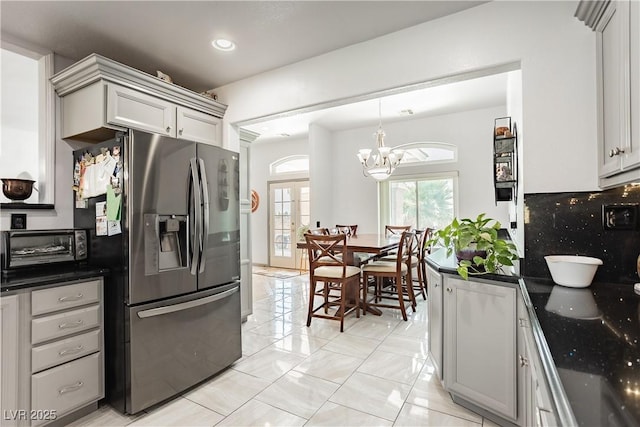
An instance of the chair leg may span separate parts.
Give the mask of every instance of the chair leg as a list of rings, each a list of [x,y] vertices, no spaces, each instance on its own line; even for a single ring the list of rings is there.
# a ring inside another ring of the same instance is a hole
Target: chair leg
[[[344,329],[344,321],[346,309],[346,301],[348,292],[347,283],[343,282],[341,288],[341,298],[339,311],[340,319],[340,332],[342,333]]]
[[[412,271],[412,266],[410,265],[408,269],[408,272],[405,279],[406,281],[406,285],[408,297],[411,303],[411,307],[414,313],[415,311],[416,313],[416,301],[414,292],[413,287],[412,274],[411,269]]]
[[[325,282],[324,283],[324,287],[323,291],[324,299],[324,313],[327,314],[328,314],[328,309],[329,303],[328,305],[329,297],[329,283]]]
[[[315,294],[315,290],[316,284],[314,280],[310,280],[309,304],[308,308],[307,327],[311,326],[310,325],[313,312],[313,306]]]
[[[366,315],[367,311],[367,303],[368,283],[368,275],[365,273],[363,273],[362,282],[362,291],[363,296],[362,298],[363,302],[362,306],[363,308],[363,315]]]
[[[396,289],[398,297],[399,305],[402,315],[404,321],[407,321],[407,317],[406,308],[405,309],[402,281],[402,277],[400,276],[396,278]]]
[[[424,262],[420,262],[416,269],[418,274],[418,286],[421,294],[424,300],[426,300],[425,287],[424,282],[425,284],[424,277],[423,266]]]

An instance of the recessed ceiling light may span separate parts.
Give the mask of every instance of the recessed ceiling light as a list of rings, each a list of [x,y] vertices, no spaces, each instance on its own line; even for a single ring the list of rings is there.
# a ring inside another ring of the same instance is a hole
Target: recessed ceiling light
[[[225,39],[216,39],[212,41],[212,43],[213,47],[219,50],[225,51],[229,51],[234,50],[236,46],[235,43],[229,40]]]

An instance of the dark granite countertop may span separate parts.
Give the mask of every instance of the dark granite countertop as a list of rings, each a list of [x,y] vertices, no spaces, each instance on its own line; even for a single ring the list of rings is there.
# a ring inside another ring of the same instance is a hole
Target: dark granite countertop
[[[68,266],[64,267],[58,267],[51,269],[31,269],[2,276],[1,287],[0,292],[4,293],[10,291],[71,281],[106,275],[109,271],[108,269],[89,266]]]
[[[426,258],[428,264],[437,271],[444,273],[456,275],[458,274],[456,270],[457,266],[457,259],[453,254],[448,256],[445,249],[443,248],[435,251]],[[476,279],[495,280],[504,282],[515,283],[517,284],[520,278],[518,271],[518,267],[517,265],[513,267],[504,267],[502,272],[479,274],[470,274],[468,279]]]
[[[542,359],[548,356],[553,365],[551,372],[545,372],[551,386],[554,382],[554,375],[562,386],[559,391],[552,386],[552,393],[556,393],[553,399],[560,399],[561,406],[569,408],[577,423],[582,426],[640,426],[640,296],[634,292],[633,283],[622,284],[597,282],[586,288],[572,288],[556,285],[551,279],[541,278],[521,277],[516,274],[517,268],[502,274],[488,274],[475,277],[512,283],[520,281],[522,291],[527,293],[525,300],[529,299],[536,319],[532,324],[537,324],[546,344],[538,347]],[[457,263],[455,257],[447,255],[442,249],[428,256],[427,263],[440,272],[455,275]],[[572,419],[570,414],[563,419]]]
[[[633,291],[633,284],[595,283],[586,288],[570,288],[556,285],[549,279],[525,278],[524,283],[569,404],[579,425],[586,426],[639,426],[640,420],[640,296]]]

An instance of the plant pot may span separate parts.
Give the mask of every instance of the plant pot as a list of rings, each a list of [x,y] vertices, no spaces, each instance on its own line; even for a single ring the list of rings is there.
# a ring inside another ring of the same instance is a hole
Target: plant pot
[[[34,181],[33,180],[17,179],[2,178],[2,186],[3,194],[11,200],[18,201],[24,200],[30,197],[32,193]]]
[[[487,254],[487,250],[478,250],[474,248],[464,248],[456,252],[456,257],[458,261],[465,260],[470,260],[473,264],[473,257],[478,256],[485,258]]]

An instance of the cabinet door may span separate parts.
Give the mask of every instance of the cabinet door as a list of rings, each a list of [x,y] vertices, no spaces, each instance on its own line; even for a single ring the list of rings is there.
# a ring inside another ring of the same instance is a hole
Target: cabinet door
[[[168,136],[176,137],[175,124],[175,107],[172,103],[150,95],[111,83],[107,84],[107,117],[106,119],[108,123],[151,132]]]
[[[517,416],[517,401],[516,292],[515,288],[464,280],[445,276],[444,311],[444,374],[445,388],[450,392],[508,419],[515,421]]]
[[[429,333],[428,337],[429,343],[429,353],[431,360],[434,365],[438,377],[442,382],[443,378],[443,374],[442,370],[443,366],[443,307],[442,276],[431,267],[427,266],[427,282],[428,304],[428,313],[429,319],[428,323]]]
[[[177,117],[176,121],[177,125],[177,137],[182,139],[214,145],[221,146],[221,120],[211,115],[187,108],[178,106],[176,111]]]
[[[625,44],[628,48],[628,17],[624,15],[628,7],[625,2],[611,1],[596,29],[597,43],[598,85],[598,140],[599,177],[606,177],[620,172],[623,156],[622,152],[628,144],[628,126],[625,130],[626,116],[628,112],[628,86],[625,94],[625,83],[628,73],[625,69],[625,58],[629,58],[624,48]]]
[[[518,394],[519,424],[525,426],[534,426],[534,402],[535,396],[533,387],[532,374],[530,364],[531,359],[526,341],[527,339],[527,334],[530,334],[530,323],[528,319],[527,309],[521,296],[519,296],[517,300],[518,326],[517,338],[518,354]]]
[[[632,169],[640,166],[640,2],[631,0],[628,4],[630,20],[629,57],[630,59],[630,80],[629,84],[630,88],[631,103],[630,118],[631,122],[630,137],[630,143],[626,150],[622,160],[624,169]]]
[[[18,352],[20,347],[18,336],[18,326],[19,322],[18,313],[18,295],[4,296],[0,299],[0,354],[1,358],[0,375],[1,390],[0,399],[0,405],[4,412],[2,425],[16,425],[16,420],[10,420],[11,416],[6,416],[9,410],[18,410]]]

